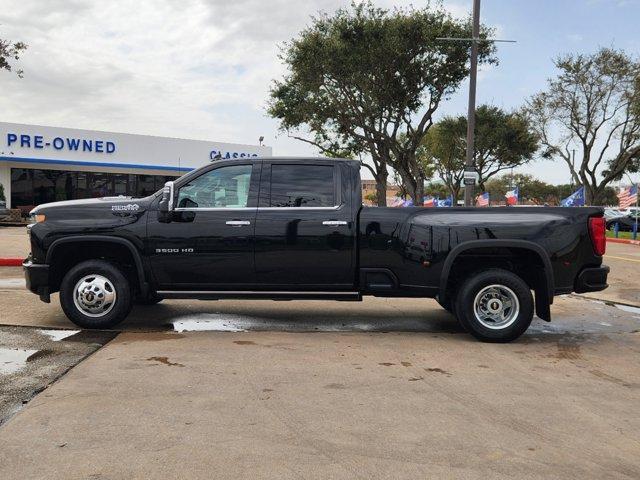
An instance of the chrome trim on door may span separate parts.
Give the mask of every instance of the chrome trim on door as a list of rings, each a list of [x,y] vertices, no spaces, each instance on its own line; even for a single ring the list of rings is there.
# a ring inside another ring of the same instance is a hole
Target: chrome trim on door
[[[311,210],[330,211],[334,211],[339,209],[344,205],[336,205],[338,206],[324,207],[258,207],[258,212],[263,211],[290,211]]]
[[[247,226],[251,224],[251,222],[247,220],[232,220],[230,221],[226,221],[225,224],[230,226],[234,226],[238,227],[243,226]]]

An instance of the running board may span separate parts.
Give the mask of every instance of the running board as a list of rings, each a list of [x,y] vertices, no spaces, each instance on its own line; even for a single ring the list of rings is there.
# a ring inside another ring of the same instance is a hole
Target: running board
[[[362,295],[358,292],[333,292],[311,291],[223,291],[189,291],[163,290],[156,292],[158,296],[163,298],[213,300],[226,299],[295,300],[327,300],[350,301],[362,301]]]

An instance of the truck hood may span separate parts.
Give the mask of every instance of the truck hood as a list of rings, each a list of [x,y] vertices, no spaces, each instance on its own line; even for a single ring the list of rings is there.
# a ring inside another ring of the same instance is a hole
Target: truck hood
[[[139,214],[144,212],[151,204],[155,197],[155,195],[143,198],[138,198],[119,196],[54,202],[39,205],[29,212],[31,215],[42,214],[49,216],[61,216],[68,217],[80,213],[85,217],[94,214],[99,216],[107,213],[120,214]]]

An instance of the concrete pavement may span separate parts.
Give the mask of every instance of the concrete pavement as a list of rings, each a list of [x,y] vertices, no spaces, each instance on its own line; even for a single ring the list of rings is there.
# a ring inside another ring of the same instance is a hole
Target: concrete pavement
[[[229,333],[127,333],[123,334],[67,374],[0,429],[0,478],[60,479],[241,478],[305,479],[526,478],[640,478],[640,377],[637,365],[640,334],[578,335],[539,334],[510,345],[479,344],[465,336],[422,333],[297,333],[275,332]]]

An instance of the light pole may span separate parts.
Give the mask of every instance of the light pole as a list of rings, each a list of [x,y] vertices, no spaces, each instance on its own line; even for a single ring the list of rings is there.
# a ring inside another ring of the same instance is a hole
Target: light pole
[[[476,93],[477,75],[478,49],[480,42],[503,42],[516,43],[512,40],[480,39],[480,0],[474,0],[473,7],[472,38],[464,38],[440,37],[435,40],[471,42],[470,74],[469,93],[467,125],[467,140],[465,169],[463,181],[465,188],[465,206],[469,207],[474,205],[474,201],[475,185],[478,179],[474,164],[475,118]]]
[[[477,69],[478,47],[480,18],[480,0],[474,0],[473,9],[473,18],[471,48],[469,93],[467,125],[467,137],[465,171],[464,178],[465,190],[465,194],[464,198],[466,207],[472,206],[476,180],[475,175],[474,161],[475,121],[476,92],[477,78]]]

